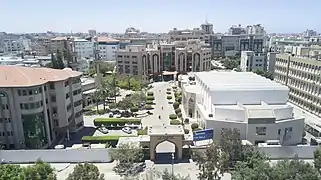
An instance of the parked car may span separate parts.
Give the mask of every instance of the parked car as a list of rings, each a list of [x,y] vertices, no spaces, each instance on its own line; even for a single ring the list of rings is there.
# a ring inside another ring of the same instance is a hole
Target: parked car
[[[113,118],[114,116],[114,114],[113,113],[109,113],[109,118]]]
[[[129,127],[126,127],[122,128],[122,131],[128,134],[131,134],[132,133],[132,129]]]
[[[103,125],[98,129],[98,130],[103,133],[106,134],[109,132],[107,128]]]

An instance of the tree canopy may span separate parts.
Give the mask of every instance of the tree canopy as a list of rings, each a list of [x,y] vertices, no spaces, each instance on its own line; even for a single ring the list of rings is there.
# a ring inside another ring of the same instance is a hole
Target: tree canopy
[[[0,165],[0,180],[51,180],[57,180],[54,170],[50,165],[50,164],[44,162],[40,160],[39,160],[33,165],[31,165],[26,167],[22,167],[18,165],[14,165],[8,164]]]
[[[86,162],[86,163],[81,164],[77,164],[77,165],[74,169],[72,173],[71,172],[66,180],[104,180],[104,174],[101,174],[99,171],[98,167],[92,164]]]
[[[264,71],[260,69],[257,69],[253,71],[255,73],[266,78],[273,80],[274,78],[273,73],[266,71]]]

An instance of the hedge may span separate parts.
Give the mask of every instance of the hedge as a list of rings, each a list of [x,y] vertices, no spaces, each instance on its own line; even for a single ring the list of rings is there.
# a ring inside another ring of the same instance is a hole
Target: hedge
[[[168,91],[169,92],[165,92],[169,95],[172,93]]]
[[[193,130],[199,127],[200,126],[196,123],[195,123],[191,124],[192,131]]]
[[[146,103],[147,105],[151,105],[155,103],[151,100],[147,100]]]
[[[180,111],[178,114],[177,112],[177,117],[180,118],[182,117],[182,113]]]
[[[177,86],[174,86],[171,88],[176,89],[177,89]]]
[[[155,97],[153,96],[147,96],[146,99],[151,101],[155,100]]]
[[[84,142],[95,143],[101,143],[112,142],[116,142],[118,141],[120,137],[137,137],[133,135],[127,136],[113,136],[107,135],[105,136],[83,136],[81,139],[84,144]]]
[[[170,125],[180,125],[182,123],[178,120],[171,120],[170,123]]]
[[[149,129],[146,128],[144,129],[138,130],[137,133],[139,135],[147,135],[147,130]]]
[[[97,126],[101,126],[103,124],[108,126],[112,125],[114,126],[121,125],[125,125],[126,123],[133,124],[137,124],[137,125],[141,124],[141,119],[133,119],[117,118],[97,118],[95,119],[94,120],[94,125]]]
[[[184,133],[187,134],[189,134],[189,129],[184,129]]]
[[[155,94],[152,92],[147,92],[147,96],[153,96]]]
[[[174,110],[175,109],[179,108],[179,104],[180,105],[178,102],[174,102],[173,105]]]
[[[139,110],[139,108],[137,107],[134,107],[130,108],[130,111],[133,112],[138,112]]]
[[[171,88],[167,88],[167,91],[171,91]]]
[[[181,113],[181,109],[180,108],[176,108],[178,109],[175,109],[175,112],[176,114]]]
[[[153,110],[154,108],[150,105],[146,105],[145,108],[147,110]]]
[[[172,96],[167,96],[168,101],[169,100],[172,99]]]
[[[193,132],[203,130],[200,128],[195,128],[194,130],[193,128]]]
[[[175,114],[170,114],[169,117],[171,120],[177,119],[177,115]]]

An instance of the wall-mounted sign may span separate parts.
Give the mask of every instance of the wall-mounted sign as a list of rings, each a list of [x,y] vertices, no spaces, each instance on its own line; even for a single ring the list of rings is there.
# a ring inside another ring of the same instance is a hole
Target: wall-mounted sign
[[[212,129],[205,129],[207,130],[202,130],[194,132],[193,133],[193,141],[199,141],[204,140],[213,139],[214,134],[214,130]]]

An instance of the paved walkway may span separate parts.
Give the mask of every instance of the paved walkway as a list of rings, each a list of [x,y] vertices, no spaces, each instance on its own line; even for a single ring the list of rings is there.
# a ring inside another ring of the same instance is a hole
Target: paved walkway
[[[148,91],[154,92],[154,96],[155,98],[154,103],[156,103],[156,105],[154,105],[154,110],[152,110],[153,114],[153,115],[142,118],[142,122],[143,126],[152,125],[160,125],[164,124],[169,125],[170,122],[169,115],[175,113],[172,104],[168,104],[169,100],[167,100],[167,93],[166,95],[167,90],[166,89],[170,87],[170,83],[166,82],[156,82],[158,83],[153,83],[153,88]],[[159,116],[161,116],[161,119],[159,119]],[[174,96],[173,93],[172,96]],[[162,109],[163,106],[163,111]]]

